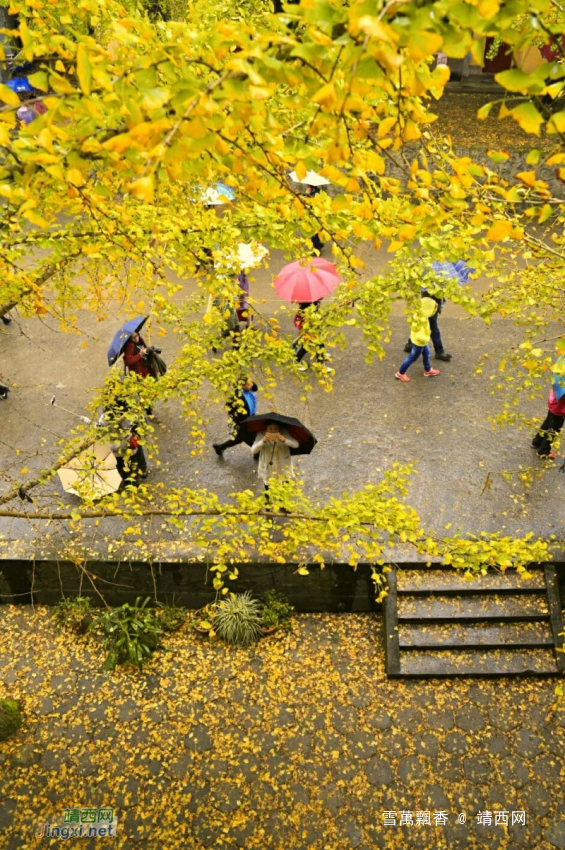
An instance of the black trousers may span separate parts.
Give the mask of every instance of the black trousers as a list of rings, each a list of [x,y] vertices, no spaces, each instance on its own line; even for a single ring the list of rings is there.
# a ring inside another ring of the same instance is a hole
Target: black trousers
[[[565,422],[565,416],[558,415],[548,411],[546,418],[540,427],[532,442],[532,444],[537,450],[539,456],[546,456],[550,453],[552,445],[557,435],[561,430]]]
[[[228,448],[233,447],[244,442],[237,433],[236,436],[228,440],[227,440],[220,444],[218,444],[218,448],[222,451]]]
[[[307,353],[306,348],[299,344],[299,339],[293,343],[293,348],[295,349],[297,362],[301,362]],[[319,363],[324,363],[326,359],[325,354],[325,346],[319,346],[319,347],[315,354],[314,353],[314,357]]]
[[[311,239],[312,245],[314,249],[320,253],[324,246],[324,244],[321,240],[319,234],[315,234]]]

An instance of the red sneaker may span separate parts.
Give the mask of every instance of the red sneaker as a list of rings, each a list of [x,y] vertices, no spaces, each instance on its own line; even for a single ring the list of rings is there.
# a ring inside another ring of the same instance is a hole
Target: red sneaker
[[[401,381],[406,383],[411,381],[409,380],[411,380],[409,376],[405,374],[401,374],[400,372],[396,372],[395,374],[395,378]]]
[[[427,377],[431,377],[436,376],[440,374],[440,371],[436,369],[432,368],[428,371],[424,370],[424,376]]]

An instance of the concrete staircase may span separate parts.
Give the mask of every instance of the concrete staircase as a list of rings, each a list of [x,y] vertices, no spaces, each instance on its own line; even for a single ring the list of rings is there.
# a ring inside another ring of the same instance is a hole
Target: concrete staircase
[[[390,677],[519,676],[555,676],[565,674],[565,654],[555,651],[564,644],[560,632],[564,631],[555,565],[528,568],[533,578],[524,582],[516,573],[491,571],[476,581],[469,581],[452,568],[415,566],[393,569],[388,575],[388,595],[383,603],[387,673]]]

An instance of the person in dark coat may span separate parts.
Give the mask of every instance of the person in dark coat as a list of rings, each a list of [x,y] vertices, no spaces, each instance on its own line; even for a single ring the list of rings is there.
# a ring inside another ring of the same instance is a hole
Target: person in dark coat
[[[320,255],[324,245],[318,233],[311,237],[312,246],[317,255]],[[304,192],[307,196],[312,197],[316,196],[320,191],[320,186],[315,186],[308,185]]]
[[[0,399],[3,400],[7,400],[9,391],[11,390],[7,386],[0,384]]]
[[[294,341],[293,346],[296,353],[296,359],[299,364],[299,371],[307,371],[308,365],[304,360],[307,351],[303,344],[306,337],[303,329],[305,318],[305,311],[311,307],[318,311],[322,298],[317,301],[313,302],[303,302],[298,304],[298,310],[293,319],[293,323],[299,332],[298,338]],[[322,343],[317,348],[315,355],[315,359],[325,367],[326,371],[330,371],[327,361],[331,359]]]
[[[534,437],[531,444],[537,451],[539,457],[555,458],[556,454],[552,450],[552,445],[557,435],[562,429],[565,422],[565,395],[558,400],[555,395],[553,388],[549,395],[547,416]]]
[[[126,485],[130,483],[137,484],[139,480],[147,479],[148,469],[146,457],[140,441],[137,423],[123,414],[123,404],[119,402],[107,408],[99,418],[97,424],[100,427],[116,429],[115,440],[111,448],[116,458],[116,467]]]
[[[217,455],[221,458],[225,449],[241,444],[243,441],[239,435],[239,426],[243,420],[255,414],[257,407],[255,395],[258,389],[257,385],[251,378],[247,378],[235,391],[228,400],[226,406],[231,423],[232,437],[220,444],[214,442],[213,447]]]

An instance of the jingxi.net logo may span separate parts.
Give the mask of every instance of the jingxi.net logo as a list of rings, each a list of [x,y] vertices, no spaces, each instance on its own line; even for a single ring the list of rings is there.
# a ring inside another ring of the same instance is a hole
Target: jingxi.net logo
[[[62,822],[58,823],[41,823],[35,837],[59,838],[63,840],[80,837],[115,837],[117,830],[117,816],[112,808],[104,807],[102,808],[70,808],[65,810]]]

